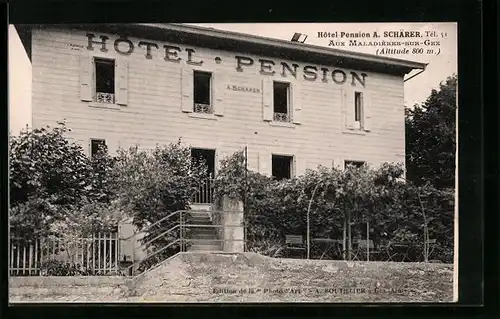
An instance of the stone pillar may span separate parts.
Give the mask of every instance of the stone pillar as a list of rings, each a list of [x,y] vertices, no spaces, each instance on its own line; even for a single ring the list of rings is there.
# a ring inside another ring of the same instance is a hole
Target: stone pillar
[[[147,256],[147,253],[143,247],[140,247],[141,243],[141,239],[144,237],[144,233],[138,233],[137,227],[133,225],[131,220],[127,220],[119,223],[118,230],[120,249],[120,257],[119,261],[136,262]]]
[[[224,236],[223,251],[226,252],[231,252],[235,253],[244,252],[244,220],[243,205],[242,201],[231,199],[225,196],[222,200],[222,212],[221,210],[222,217],[221,224],[225,226],[223,231]]]

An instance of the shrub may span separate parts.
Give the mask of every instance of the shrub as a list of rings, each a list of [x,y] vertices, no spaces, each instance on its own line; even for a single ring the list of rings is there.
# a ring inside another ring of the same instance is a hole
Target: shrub
[[[394,242],[403,241],[411,243],[417,259],[424,261],[425,256],[450,261],[452,257],[453,245],[453,191],[438,190],[428,185],[417,187],[402,178],[403,168],[401,164],[385,163],[376,169],[365,166],[359,168],[349,167],[344,170],[319,166],[317,170],[307,170],[304,175],[291,179],[277,181],[254,172],[245,170],[243,152],[238,152],[222,161],[220,170],[215,182],[215,194],[217,199],[227,196],[245,201],[245,221],[248,247],[261,247],[269,237],[284,238],[286,234],[306,235],[307,213],[309,209],[311,238],[342,238],[344,230],[348,238],[366,238],[366,220],[370,223],[370,239],[379,242],[383,239]],[[437,239],[438,244],[432,247],[427,244],[429,239]],[[357,224],[363,227],[352,227],[351,224]]]
[[[141,150],[137,147],[132,147],[127,150],[119,149],[111,174],[113,179],[113,191],[116,196],[117,206],[128,216],[133,217],[133,224],[140,229],[158,222],[163,218],[176,211],[189,209],[189,204],[201,178],[206,178],[207,172],[205,163],[191,163],[191,149],[180,141],[162,146],[158,146],[152,151]],[[165,220],[156,227],[149,229],[142,241],[146,242],[156,237],[179,222],[179,215],[175,215],[170,219]],[[171,232],[157,239],[145,248],[155,250],[165,246],[178,238],[178,232]],[[175,250],[179,245],[171,247]]]

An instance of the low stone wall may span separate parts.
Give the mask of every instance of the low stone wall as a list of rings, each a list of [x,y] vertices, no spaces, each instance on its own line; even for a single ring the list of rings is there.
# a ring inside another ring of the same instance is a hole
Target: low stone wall
[[[67,302],[71,301],[86,302],[119,302],[125,299],[129,294],[129,284],[132,280],[127,277],[111,276],[75,277],[51,276],[45,277],[9,277],[9,302]]]
[[[9,282],[9,302],[15,302],[163,302],[374,302],[450,302],[454,300],[453,291],[453,265],[441,264],[382,262],[356,262],[321,260],[281,259],[266,257],[253,253],[229,253],[211,254],[199,252],[181,253],[160,264],[156,268],[133,279],[129,277],[10,277]]]

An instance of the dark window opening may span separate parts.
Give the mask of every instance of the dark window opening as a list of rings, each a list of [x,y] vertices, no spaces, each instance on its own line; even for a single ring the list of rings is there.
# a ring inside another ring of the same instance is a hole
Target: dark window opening
[[[274,101],[274,112],[277,113],[283,113],[287,114],[288,112],[289,106],[288,108],[289,100],[289,83],[275,82],[273,83]]]
[[[345,167],[347,168],[348,166],[352,166],[357,168],[361,168],[365,163],[364,161],[345,161]]]
[[[96,92],[100,93],[104,93],[115,94],[115,64],[113,60],[101,59],[95,59],[95,66]]]
[[[215,150],[205,149],[197,149],[193,148],[192,150],[191,148],[191,157],[194,163],[198,162],[204,162],[207,167],[209,175],[210,173],[212,177],[213,177],[215,173]]]
[[[355,92],[355,121],[357,122],[361,122],[362,116],[362,93],[360,92]]]
[[[198,104],[211,105],[211,73],[195,71],[194,74],[194,103]]]
[[[105,140],[101,139],[92,139],[91,142],[91,157],[94,157],[99,151],[100,150],[105,150],[106,145]]]
[[[276,178],[278,180],[291,178],[292,174],[292,169],[293,157],[290,156],[272,155],[272,176]]]

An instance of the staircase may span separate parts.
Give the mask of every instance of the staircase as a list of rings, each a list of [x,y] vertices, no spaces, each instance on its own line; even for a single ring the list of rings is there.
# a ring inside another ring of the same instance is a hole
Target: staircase
[[[190,216],[186,222],[187,225],[205,225],[208,227],[196,226],[189,227],[189,235],[187,251],[190,252],[222,252],[222,242],[217,241],[217,228],[209,226],[213,226],[211,215],[211,205],[207,204],[192,204],[191,207],[193,211],[190,212]]]

